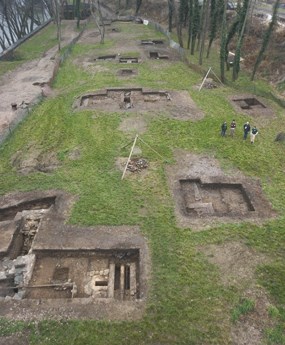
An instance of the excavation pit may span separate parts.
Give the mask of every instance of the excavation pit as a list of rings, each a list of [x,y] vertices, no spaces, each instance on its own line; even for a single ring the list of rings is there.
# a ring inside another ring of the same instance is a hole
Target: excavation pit
[[[125,77],[137,75],[137,70],[131,69],[127,69],[127,68],[125,69],[121,69],[118,71],[118,75],[121,76],[125,76]]]
[[[164,41],[162,40],[141,40],[141,45],[159,45],[164,44]]]
[[[49,209],[55,202],[55,196],[51,196],[53,197],[46,197],[29,201],[24,201],[12,206],[0,208],[0,222],[3,221],[12,220],[16,217],[17,213],[24,211],[31,210]]]
[[[170,92],[162,90],[150,90],[139,87],[128,87],[126,88],[109,88],[91,93],[85,94],[77,98],[73,105],[73,109],[77,110],[90,109],[99,109],[106,112],[123,111],[127,110],[130,111],[150,112],[153,114],[157,114],[161,111],[168,113],[173,118],[177,120],[191,120],[195,121],[203,118],[204,114],[195,104],[191,98],[188,91],[172,91]]]
[[[177,225],[182,228],[190,228],[197,231],[208,229],[219,224],[240,223],[244,221],[262,225],[265,220],[276,217],[276,213],[272,208],[272,206],[263,193],[260,181],[256,179],[244,176],[239,170],[233,171],[228,176],[222,169],[218,161],[211,157],[201,155],[197,155],[180,150],[176,150],[175,154],[177,161],[175,165],[167,167],[167,173],[169,185],[173,195]]]
[[[233,106],[237,112],[242,112],[247,115],[258,118],[259,120],[266,121],[264,124],[269,121],[273,118],[277,118],[273,110],[270,105],[269,103],[268,105],[266,99],[261,98],[256,96],[252,94],[244,94],[240,95],[230,96],[230,100]]]
[[[146,241],[141,234],[139,227],[131,226],[113,226],[87,227],[71,226],[66,223],[66,218],[75,199],[71,195],[58,191],[38,191],[23,193],[12,193],[0,198],[0,209],[4,210],[3,219],[0,223],[0,317],[8,317],[18,321],[22,319],[29,320],[62,317],[76,319],[100,319],[104,318],[116,320],[137,319],[143,315],[147,290],[147,281],[149,277],[149,256]]]
[[[139,287],[139,250],[114,250],[94,251],[52,252],[37,255],[32,277],[29,284],[26,287],[26,293],[25,298],[30,299],[46,299],[87,298],[91,297],[96,298],[110,298],[125,301],[136,300],[140,298]]]
[[[260,102],[260,101],[255,98],[246,98],[242,99],[235,99],[234,102],[236,102],[238,106],[242,109],[262,108],[266,108],[267,107]]]
[[[162,55],[157,52],[152,51],[148,53],[150,54],[149,55],[150,59],[154,59],[161,60],[169,59],[169,56],[167,55]]]
[[[139,59],[135,57],[122,57],[119,59],[119,63],[125,63],[123,64],[132,63],[138,63],[139,61]]]
[[[190,217],[207,217],[216,216],[218,217],[243,215],[255,210],[247,193],[242,184],[232,183],[201,183],[201,180],[197,179],[189,179],[184,180],[180,180],[181,191],[183,199],[183,210],[185,214]]]
[[[115,54],[111,54],[113,55],[108,55],[100,56],[95,59],[95,61],[99,60],[103,60],[107,61],[116,59],[117,55]]]
[[[109,107],[116,110],[114,106],[117,104],[117,109],[127,109],[135,108],[140,109],[153,108],[154,106],[150,104],[159,103],[171,102],[171,98],[169,93],[165,91],[160,91],[144,90],[141,88],[110,88],[110,89],[99,91],[95,93],[82,96],[79,101],[75,105],[76,108],[78,103],[80,108],[91,108],[95,107],[104,108],[105,110]]]

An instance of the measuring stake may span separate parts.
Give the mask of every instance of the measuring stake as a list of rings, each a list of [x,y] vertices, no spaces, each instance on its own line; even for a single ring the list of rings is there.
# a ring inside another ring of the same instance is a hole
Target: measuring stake
[[[136,144],[136,142],[138,138],[138,133],[135,138],[132,146],[131,151],[126,164],[125,167],[121,180],[123,180],[127,169],[129,163],[133,152],[134,148]]]

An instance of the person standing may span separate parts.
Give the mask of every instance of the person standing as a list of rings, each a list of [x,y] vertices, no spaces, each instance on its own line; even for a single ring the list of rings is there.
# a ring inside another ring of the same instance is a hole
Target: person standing
[[[255,138],[258,133],[258,129],[254,126],[253,125],[250,136],[251,144],[253,144],[255,140]]]
[[[230,126],[230,133],[231,137],[234,137],[236,127],[236,123],[234,119],[233,119]]]
[[[244,134],[243,139],[246,140],[247,138],[248,132],[249,134],[251,127],[250,129],[250,125],[249,122],[246,122],[243,127],[244,131]]]
[[[221,135],[222,137],[226,136],[227,124],[225,120],[221,126]]]

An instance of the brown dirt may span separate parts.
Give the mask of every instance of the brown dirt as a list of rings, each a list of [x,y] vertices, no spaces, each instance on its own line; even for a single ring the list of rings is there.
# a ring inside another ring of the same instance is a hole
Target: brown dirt
[[[218,266],[222,283],[227,286],[236,286],[245,288],[250,285],[254,279],[256,267],[261,264],[266,262],[267,260],[266,256],[256,252],[242,243],[236,242],[229,242],[219,245],[211,245],[203,247],[201,249],[211,263]]]
[[[133,117],[124,118],[121,123],[119,127],[120,130],[126,133],[137,134],[143,134],[147,129],[147,123],[145,119],[141,117],[135,117],[137,116]]]
[[[46,52],[41,58],[25,63],[17,68],[17,69],[7,73],[0,79],[0,92],[1,96],[0,113],[0,138],[8,132],[9,128],[13,128],[13,124],[16,124],[26,114],[27,110],[37,103],[42,95],[52,95],[46,84],[50,83],[54,73],[54,69],[56,68],[57,45]],[[67,21],[64,23],[62,47],[68,44],[74,38],[79,34],[75,31],[76,25],[74,21]],[[11,109],[11,104],[16,103],[19,108],[15,111]]]
[[[78,111],[86,109],[95,109],[113,112],[124,112],[140,114],[152,113],[155,117],[158,112],[164,112],[173,118],[184,121],[187,120],[197,121],[203,118],[204,114],[201,110],[197,108],[194,102],[187,91],[147,90],[130,86],[127,88],[112,88],[89,93],[82,95],[75,101],[73,106],[74,110]],[[124,101],[129,98],[128,102]],[[125,95],[129,95],[126,99]]]
[[[267,100],[264,99],[251,94],[237,94],[239,95],[234,95],[229,98],[231,103],[236,111],[239,113],[242,113],[251,117],[254,119],[254,124],[257,126],[265,126],[269,124],[272,120],[276,118],[276,115]],[[244,108],[245,102],[238,100],[242,100],[244,99],[254,99],[258,102],[262,104],[263,105],[257,105],[251,106],[247,109],[242,108],[240,105],[242,105]]]
[[[253,300],[255,304],[254,310],[240,317],[238,321],[232,324],[231,330],[231,334],[233,345],[246,345],[248,344],[257,345],[261,344],[264,336],[264,330],[272,325],[268,315],[268,308],[270,305],[270,301],[263,288],[258,285],[255,278],[255,272],[257,267],[262,264],[269,262],[269,260],[266,256],[256,252],[244,244],[239,242],[228,242],[220,245],[211,245],[200,247],[199,250],[203,252],[211,263],[218,267],[222,284],[228,287],[232,286],[240,291],[241,297]]]
[[[42,149],[37,147],[32,143],[30,143],[26,151],[26,152],[21,150],[16,152],[11,158],[11,163],[14,168],[21,174],[25,175],[30,173],[38,171],[47,173],[52,171],[59,167],[60,163],[55,153],[53,152],[42,152]]]
[[[29,342],[28,337],[22,334],[14,334],[10,336],[0,337],[0,345],[29,345]]]
[[[276,216],[271,206],[264,196],[259,181],[245,176],[240,171],[223,172],[218,161],[208,156],[197,155],[180,150],[176,150],[175,154],[177,163],[167,167],[167,172],[169,187],[172,192],[175,203],[175,212],[178,227],[189,228],[193,230],[201,230],[206,229],[221,223],[229,223],[245,221],[253,222],[256,224],[262,224],[263,220]],[[190,182],[194,186],[187,186]]]

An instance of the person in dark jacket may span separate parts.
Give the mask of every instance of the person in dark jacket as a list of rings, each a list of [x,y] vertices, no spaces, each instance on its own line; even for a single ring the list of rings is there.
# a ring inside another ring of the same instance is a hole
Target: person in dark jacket
[[[258,131],[256,127],[254,126],[253,125],[250,136],[251,144],[253,144],[255,140],[255,138],[258,133]]]
[[[221,135],[222,137],[226,136],[227,124],[228,123],[224,122],[223,123],[221,126]]]
[[[250,125],[249,122],[246,122],[243,127],[244,131],[244,134],[243,139],[246,140],[247,138],[248,132],[249,134],[251,127],[250,129]]]
[[[233,119],[230,126],[230,133],[231,137],[233,137],[235,132],[236,127],[236,123],[234,119]]]

